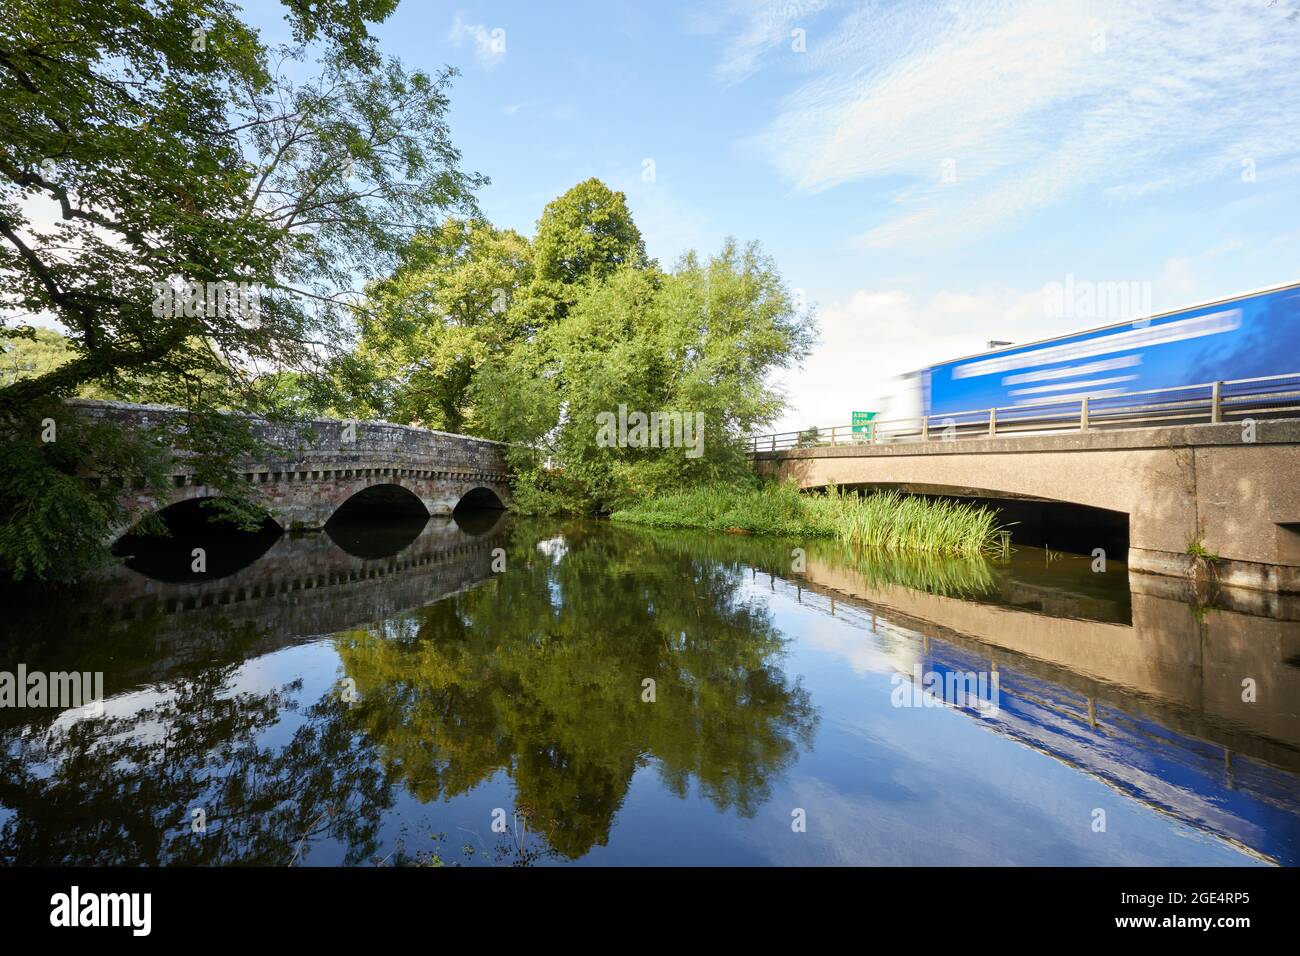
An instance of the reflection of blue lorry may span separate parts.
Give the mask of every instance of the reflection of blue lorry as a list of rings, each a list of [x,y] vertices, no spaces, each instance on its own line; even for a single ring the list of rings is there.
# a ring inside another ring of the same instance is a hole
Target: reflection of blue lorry
[[[1023,409],[1027,418],[1037,411],[1046,415],[1086,398],[1097,411],[1116,405],[1130,407],[1177,399],[1173,394],[1134,394],[1189,385],[1300,373],[1300,283],[1281,287],[1031,343],[1016,345],[937,364],[901,377],[894,394],[885,399],[879,420],[896,420],[999,408]],[[1253,389],[1248,385],[1228,389],[1224,394],[1247,394]],[[1259,391],[1275,390],[1279,384],[1260,383]]]
[[[1016,739],[1035,750],[1084,771],[1123,794],[1168,813],[1199,830],[1240,846],[1258,859],[1288,866],[1300,865],[1300,776],[1259,759],[1226,751],[1225,746],[1181,732],[1147,713],[1139,700],[1128,710],[1122,692],[1099,700],[1046,678],[1023,671],[1008,662],[999,662],[996,681],[988,671],[989,658],[935,639],[915,669],[943,686],[971,687],[981,681],[994,692],[990,698],[982,692],[961,709],[989,730]],[[1169,716],[1213,732],[1215,722],[1170,709]]]

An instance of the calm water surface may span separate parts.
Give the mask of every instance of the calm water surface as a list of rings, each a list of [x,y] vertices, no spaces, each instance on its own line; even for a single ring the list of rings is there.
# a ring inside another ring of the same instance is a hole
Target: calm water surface
[[[1293,865],[1300,861],[1300,623],[1288,605],[1231,609],[1189,605],[1172,584],[1026,548],[1004,562],[874,561],[806,541],[806,566],[796,573],[789,542],[624,529],[597,522],[516,523],[491,517],[462,525],[449,520],[266,539],[245,546],[214,538],[208,574],[189,573],[190,541],[146,549],[93,585],[9,599],[0,637],[0,671],[103,671],[107,706],[98,719],[56,709],[0,708],[0,862],[7,864],[1061,864]],[[971,695],[952,696],[969,674]]]

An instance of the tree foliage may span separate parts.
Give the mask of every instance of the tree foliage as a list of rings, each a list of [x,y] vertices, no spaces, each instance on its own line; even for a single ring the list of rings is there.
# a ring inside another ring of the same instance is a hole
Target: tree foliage
[[[473,190],[485,180],[462,172],[445,121],[450,68],[432,77],[379,55],[367,26],[391,13],[396,0],[284,1],[298,45],[269,50],[226,0],[128,0],[106,3],[0,1],[0,316],[20,333],[34,316],[54,317],[68,332],[68,361],[0,385],[0,417],[9,441],[29,441],[31,409],[94,387],[189,408],[188,432],[230,431],[215,410],[228,407],[277,412],[278,389],[253,386],[260,375],[288,370],[311,376],[348,341],[343,318],[359,296],[358,281],[391,273],[410,235],[437,228],[445,213],[473,214]],[[220,308],[212,298],[175,313],[161,306],[159,289],[181,283],[203,290],[241,283],[257,292],[255,312]],[[5,497],[0,503],[4,520],[23,520],[28,502]],[[241,495],[232,469],[213,467],[226,493]],[[5,449],[6,458],[35,463],[31,449]]]
[[[399,268],[369,288],[369,308],[362,314],[358,357],[373,370],[372,407],[391,420],[458,432],[470,427],[469,385],[476,371],[522,334],[528,325],[525,308],[510,305],[532,281],[531,250],[527,239],[510,230],[499,230],[484,221],[451,218],[436,230],[416,236],[404,250]]]
[[[479,377],[474,386],[480,418],[489,436],[516,443],[511,453],[520,479],[518,505],[526,510],[606,511],[632,499],[667,488],[740,477],[747,472],[741,436],[778,415],[784,399],[768,382],[771,371],[797,361],[807,352],[813,332],[811,317],[797,310],[772,261],[754,244],[743,247],[729,240],[718,254],[704,261],[689,253],[670,273],[624,265],[602,282],[584,284],[564,316],[513,348],[505,359]],[[625,415],[634,413],[678,415],[700,431],[693,441],[669,447],[602,442],[601,421]]]
[[[756,246],[729,242],[712,258],[686,254],[669,273],[649,258],[624,196],[593,179],[580,183],[546,206],[532,241],[477,221],[452,221],[409,242],[398,271],[370,288],[357,358],[369,368],[369,406],[384,417],[471,432],[510,442],[517,509],[529,512],[599,512],[664,488],[738,477],[747,471],[739,436],[777,416],[784,402],[768,381],[772,370],[800,361],[812,343],[812,315],[797,308],[774,263]],[[600,440],[598,421],[621,410],[631,414],[676,414],[701,430],[685,447],[639,447]]]
[[[537,283],[535,294],[552,296],[561,304],[567,304],[566,288],[604,279],[623,266],[645,268],[648,264],[643,239],[631,216],[623,193],[612,191],[600,180],[591,178],[575,186],[546,206],[538,223],[534,244],[534,255]]]

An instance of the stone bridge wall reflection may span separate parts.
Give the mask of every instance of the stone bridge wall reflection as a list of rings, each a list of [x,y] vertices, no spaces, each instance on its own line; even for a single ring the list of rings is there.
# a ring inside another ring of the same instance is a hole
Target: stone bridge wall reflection
[[[478,585],[491,576],[491,551],[499,545],[506,519],[470,535],[453,519],[434,517],[415,526],[381,528],[379,542],[390,541],[393,553],[359,556],[342,528],[339,542],[329,534],[284,535],[251,564],[232,574],[184,583],[153,579],[124,565],[114,568],[56,607],[46,602],[29,618],[19,609],[5,624],[3,642],[7,656],[45,670],[103,670],[108,695],[141,685],[167,680],[189,673],[194,667],[244,659],[277,650],[313,636],[326,635],[383,619],[399,611],[429,603]],[[42,638],[62,632],[62,639],[50,642]]]

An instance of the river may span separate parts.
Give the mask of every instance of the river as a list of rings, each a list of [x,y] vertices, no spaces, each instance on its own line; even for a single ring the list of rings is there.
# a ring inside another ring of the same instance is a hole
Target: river
[[[204,543],[207,569],[193,572],[188,539],[140,551],[126,564],[78,587],[8,599],[0,639],[0,672],[103,674],[102,708],[0,706],[0,862],[5,864],[528,865],[617,864],[802,864],[1293,865],[1300,862],[1300,624],[1293,604],[1260,600],[1233,607],[1193,604],[1178,584],[1028,547],[996,562],[869,558],[823,543],[649,531],[594,521],[524,521],[493,515]]]

